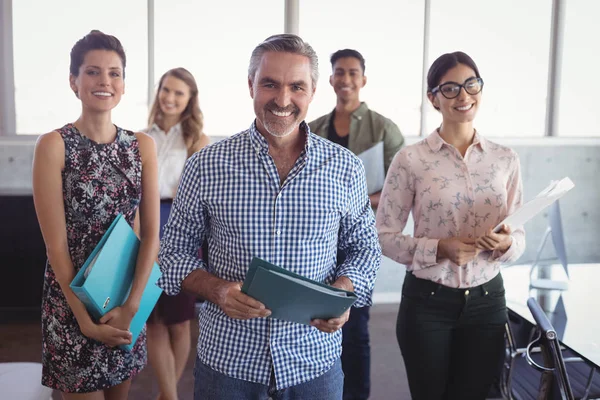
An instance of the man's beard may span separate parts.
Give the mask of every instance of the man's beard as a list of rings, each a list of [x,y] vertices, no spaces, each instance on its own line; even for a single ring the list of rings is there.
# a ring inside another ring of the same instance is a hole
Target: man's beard
[[[292,103],[288,107],[282,108],[276,105],[274,101],[270,101],[264,108],[265,112],[265,118],[263,122],[266,131],[272,136],[280,138],[290,135],[297,127],[299,122],[297,119],[300,112],[299,108]],[[288,124],[281,121],[277,121],[277,116],[270,112],[273,111],[280,113],[286,113],[291,112],[291,115],[294,116],[294,121]],[[273,119],[267,117],[271,114]]]

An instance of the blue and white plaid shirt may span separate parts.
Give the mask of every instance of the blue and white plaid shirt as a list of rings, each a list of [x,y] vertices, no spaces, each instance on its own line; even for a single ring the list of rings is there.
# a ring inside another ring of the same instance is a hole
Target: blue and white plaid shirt
[[[358,297],[355,306],[370,306],[373,287],[381,259],[381,253],[367,192],[364,168],[360,160],[349,151],[310,132],[307,124],[302,123],[301,130],[308,133],[305,148],[282,186],[275,164],[268,153],[268,143],[252,123],[250,129],[209,146],[192,156],[186,165],[161,244],[159,259],[163,275],[158,284],[171,296],[181,291],[182,281],[195,269],[202,268],[220,278],[230,281],[244,281],[252,257],[256,256],[311,279],[329,284],[342,275],[351,279]],[[314,327],[267,318],[241,320],[229,318],[217,305],[207,302],[200,311],[199,319],[200,333],[197,349],[200,360],[213,369],[230,377],[268,385],[272,366],[278,390],[312,380],[328,371],[341,354],[341,330],[331,334],[321,332]],[[196,256],[205,237],[208,242],[210,266]],[[346,254],[345,262],[337,268],[336,259],[338,248]]]

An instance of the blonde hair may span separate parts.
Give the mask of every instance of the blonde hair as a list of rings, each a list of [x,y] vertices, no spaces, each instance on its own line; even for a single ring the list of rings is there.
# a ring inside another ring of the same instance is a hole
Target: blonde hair
[[[188,152],[188,157],[193,154],[195,146],[203,135],[203,115],[199,106],[198,89],[196,82],[192,74],[184,68],[179,67],[169,70],[161,77],[155,98],[149,115],[148,122],[149,128],[154,123],[161,121],[163,117],[163,113],[160,107],[158,98],[165,78],[171,76],[183,81],[189,88],[190,92],[190,98],[186,107],[182,113],[179,121],[181,125],[183,136]]]

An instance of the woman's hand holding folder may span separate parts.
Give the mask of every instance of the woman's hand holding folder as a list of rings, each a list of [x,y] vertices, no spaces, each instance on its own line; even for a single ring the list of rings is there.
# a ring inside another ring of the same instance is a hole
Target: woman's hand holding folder
[[[82,329],[82,333],[87,337],[101,342],[110,347],[113,347],[121,345],[126,345],[131,343],[132,337],[131,332],[117,328],[107,324],[97,324],[92,322],[91,324]]]
[[[116,307],[111,310],[101,317],[102,318],[98,321],[102,324],[107,324],[121,330],[129,331],[131,322],[137,310],[132,309],[126,302],[123,306]]]
[[[498,232],[494,232],[494,229],[489,229],[486,234],[478,238],[476,242],[477,248],[483,251],[492,251],[497,250],[501,252],[506,252],[512,244],[511,230],[509,226],[504,223],[500,228]]]

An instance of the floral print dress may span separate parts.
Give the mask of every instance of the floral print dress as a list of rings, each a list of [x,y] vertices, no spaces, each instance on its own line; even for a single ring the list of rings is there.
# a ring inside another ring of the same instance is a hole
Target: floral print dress
[[[65,166],[62,172],[64,205],[69,252],[76,272],[78,271],[117,215],[121,212],[132,226],[141,198],[141,159],[137,140],[133,132],[117,128],[116,140],[107,144],[99,144],[82,135],[73,124],[68,124],[58,130],[63,139],[65,148]],[[93,392],[114,386],[134,376],[143,369],[147,361],[145,328],[141,333],[133,349],[129,351],[113,348],[83,335],[55,276],[52,266],[48,263],[45,271],[42,302],[42,359],[43,365],[42,384],[62,392],[77,393]]]

